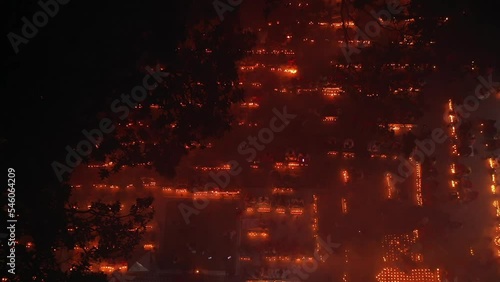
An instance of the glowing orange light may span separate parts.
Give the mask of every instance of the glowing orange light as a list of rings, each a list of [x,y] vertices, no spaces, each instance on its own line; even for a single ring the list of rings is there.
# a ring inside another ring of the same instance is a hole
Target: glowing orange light
[[[500,247],[500,236],[497,236],[494,240],[495,245],[499,247]]]
[[[345,215],[346,214],[348,213],[347,200],[348,199],[342,198],[341,201],[342,207],[342,211]]]
[[[421,181],[421,164],[419,163],[417,163],[416,168],[416,195],[417,205],[422,206],[423,204],[422,192]]]
[[[347,171],[348,170],[343,170],[342,173],[343,180],[345,184],[347,184],[349,180],[349,175]]]

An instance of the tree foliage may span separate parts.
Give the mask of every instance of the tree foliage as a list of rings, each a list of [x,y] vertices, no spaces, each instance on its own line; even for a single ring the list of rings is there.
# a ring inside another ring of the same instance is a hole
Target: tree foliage
[[[100,119],[109,117],[117,129],[104,136],[102,141],[82,163],[112,159],[116,165],[113,170],[101,172],[104,178],[126,166],[133,166],[146,160],[164,176],[172,176],[181,157],[187,153],[186,146],[227,130],[231,121],[229,107],[244,97],[239,86],[235,63],[252,47],[253,36],[240,29],[236,18],[238,10],[226,13],[224,22],[220,22],[211,1],[187,1],[171,2],[152,1],[105,3],[74,2],[60,6],[59,12],[25,44],[21,44],[19,54],[10,54],[3,64],[9,71],[2,79],[3,98],[0,151],[6,166],[16,169],[16,212],[20,219],[15,232],[18,237],[29,237],[35,247],[28,253],[22,245],[18,246],[18,255],[23,262],[18,261],[18,281],[94,281],[98,275],[88,273],[88,265],[96,260],[126,255],[140,240],[144,225],[151,217],[152,210],[147,209],[150,199],[139,199],[136,208],[126,215],[118,211],[119,203],[110,204],[97,202],[89,209],[71,209],[71,187],[65,183],[60,183],[50,164],[56,161],[67,165],[67,146],[74,149],[85,138],[81,131],[99,128]],[[147,73],[145,66],[154,68],[161,66],[171,75],[148,95],[142,106],[132,107],[126,120],[119,119],[109,106],[140,84]],[[54,250],[60,250],[74,246],[90,246],[97,239],[100,247],[87,249],[72,271],[63,271]],[[6,29],[21,34],[23,16],[30,17],[41,8],[34,2],[20,4],[16,2],[11,4],[13,17]],[[131,121],[147,124],[149,128],[125,127]],[[2,257],[6,256],[5,241],[2,241]],[[150,108],[152,104],[160,106],[153,114]],[[6,264],[2,264],[2,272],[6,273]]]

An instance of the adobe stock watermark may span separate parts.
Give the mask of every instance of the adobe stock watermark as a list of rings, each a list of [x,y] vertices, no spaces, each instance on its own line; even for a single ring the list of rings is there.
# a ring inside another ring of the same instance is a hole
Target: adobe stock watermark
[[[215,0],[213,3],[214,8],[218,15],[220,20],[223,21],[224,19],[224,13],[229,11],[230,12],[231,12],[243,2],[243,0],[227,0],[227,3],[224,2],[220,0]]]
[[[60,182],[63,182],[63,175],[66,173],[71,173],[75,167],[79,165],[82,162],[83,158],[88,156],[93,152],[93,147],[98,146],[103,139],[105,134],[109,134],[114,131],[116,127],[110,118],[104,118],[99,121],[99,127],[88,131],[84,129],[82,132],[85,138],[80,141],[76,146],[76,150],[69,145],[65,147],[66,153],[65,164],[55,161],[52,162],[52,168]],[[142,79],[142,85],[138,85],[132,88],[131,95],[122,93],[120,97],[122,99],[117,98],[111,103],[110,108],[113,113],[119,114],[119,120],[124,120],[129,116],[130,110],[135,108],[139,103],[145,100],[148,94],[148,91],[152,91],[158,87],[160,82],[161,83],[165,81],[161,77],[168,77],[169,73],[164,72],[157,66],[156,71],[149,67],[145,67],[148,74]],[[153,78],[155,82],[151,84],[151,78]]]
[[[45,1],[41,0],[37,2],[41,9],[33,14],[31,22],[27,17],[22,17],[21,20],[23,24],[21,31],[22,36],[19,35],[13,32],[9,32],[7,36],[16,55],[19,53],[19,44],[29,44],[29,39],[33,39],[38,33],[39,29],[45,27],[49,21],[49,17],[51,18],[55,17],[58,13],[60,9],[60,5],[64,5],[68,4],[71,0],[51,0]]]
[[[353,39],[360,42],[369,41],[380,35],[381,27],[388,24],[392,20],[393,16],[401,13],[404,9],[400,4],[398,0],[386,0],[387,9],[376,12],[371,9],[370,14],[374,19],[366,23],[363,32],[359,27],[355,26],[355,35]],[[358,54],[362,51],[352,44],[349,44],[349,42],[344,42],[346,43],[341,46],[341,50],[348,63],[352,62],[351,57],[354,54]],[[363,48],[365,47],[363,43],[359,43],[358,47]]]
[[[287,268],[282,274],[282,279],[287,279],[287,281],[295,282],[304,281],[308,279],[312,273],[314,273],[318,268],[320,263],[324,262],[333,254],[335,249],[339,247],[339,243],[331,243],[331,235],[328,235],[326,243],[322,238],[318,237],[317,236],[317,240],[321,248],[323,254],[320,254],[318,249],[315,249],[312,260],[305,260],[299,265],[293,265]]]
[[[275,133],[279,133],[283,131],[297,115],[287,113],[286,105],[281,112],[275,108],[273,110],[274,115],[271,119],[268,127],[260,129],[257,136],[248,136],[247,140],[240,143],[237,148],[238,152],[242,155],[248,155],[245,159],[246,161],[251,162],[257,157],[257,151],[261,151],[265,149],[267,144],[271,143],[274,139]],[[232,160],[227,163],[231,166],[229,172],[225,171],[211,172],[208,174],[213,181],[206,184],[203,188],[204,191],[209,191],[218,188],[224,189],[228,187],[232,176],[238,176],[243,170],[239,163],[235,160]],[[209,204],[210,200],[206,198],[193,198],[193,207],[190,206],[184,203],[180,203],[178,207],[187,225],[190,223],[190,216],[199,214],[202,209],[206,208]],[[195,188],[194,192],[198,192]]]
[[[453,126],[459,127],[462,121],[470,117],[471,113],[476,111],[480,107],[480,102],[487,99],[493,94],[497,93],[500,83],[492,81],[492,74],[486,79],[481,76],[477,77],[480,83],[475,87],[474,94],[466,96],[462,105],[454,105],[455,116],[460,117],[456,119],[457,123]],[[424,140],[415,140],[416,148],[411,156],[417,163],[423,163],[426,158],[432,156],[436,149],[436,144],[443,144],[449,137],[443,129],[439,128],[435,128],[431,133],[431,137]],[[391,184],[401,183],[415,172],[415,167],[407,160],[401,156],[399,156],[400,164],[399,163],[397,174],[391,172],[392,179]],[[449,114],[445,113],[444,118],[446,122],[449,118]]]

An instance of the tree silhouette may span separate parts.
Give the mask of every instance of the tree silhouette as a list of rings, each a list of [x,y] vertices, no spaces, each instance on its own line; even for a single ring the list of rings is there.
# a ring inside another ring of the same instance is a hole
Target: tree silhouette
[[[67,165],[66,145],[73,149],[86,138],[81,131],[96,129],[103,118],[109,118],[116,129],[103,137],[93,149],[91,155],[82,157],[83,162],[111,160],[116,164],[111,170],[101,172],[101,177],[107,177],[124,166],[133,166],[146,161],[163,176],[173,176],[180,158],[188,152],[186,146],[210,136],[216,136],[227,130],[232,119],[229,111],[230,105],[243,99],[243,93],[239,87],[236,63],[252,46],[254,36],[238,27],[238,10],[226,13],[224,22],[220,22],[211,1],[188,1],[167,2],[156,1],[101,3],[97,6],[82,2],[74,2],[60,7],[58,14],[26,44],[21,44],[19,54],[10,54],[3,65],[10,70],[2,79],[2,93],[11,93],[4,96],[0,131],[5,142],[0,142],[3,166],[16,169],[16,210],[19,220],[16,227],[16,238],[29,237],[35,246],[28,253],[22,244],[17,247],[19,258],[14,281],[98,281],[98,275],[88,273],[88,267],[95,260],[127,255],[140,240],[144,226],[152,217],[151,199],[138,199],[136,209],[126,214],[119,212],[120,203],[109,204],[96,202],[90,209],[71,209],[72,188],[66,183],[71,173],[64,172],[62,184],[52,167],[54,161]],[[123,120],[110,108],[113,102],[143,82],[148,66],[155,71],[162,68],[170,75],[149,92],[140,106],[129,107],[129,115]],[[6,30],[21,34],[22,23],[19,19],[24,15],[28,17],[41,9],[37,4],[11,3],[13,18]],[[67,250],[77,245],[85,250],[72,271],[63,271],[54,250]],[[6,242],[2,241],[2,258],[6,257]],[[84,248],[96,240],[100,241],[98,247]],[[7,273],[4,262],[1,267],[2,273]],[[131,121],[135,125],[126,127]],[[133,232],[127,229],[139,228]]]

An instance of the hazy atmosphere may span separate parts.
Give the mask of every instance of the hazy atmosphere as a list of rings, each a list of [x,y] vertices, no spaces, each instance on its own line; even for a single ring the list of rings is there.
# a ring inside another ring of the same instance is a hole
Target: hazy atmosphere
[[[6,1],[3,94],[0,151],[4,181],[2,186],[1,281],[90,282],[121,281],[230,282],[500,282],[500,89],[498,23],[493,4],[488,1],[452,0],[230,0],[110,2],[96,3],[56,0]]]

